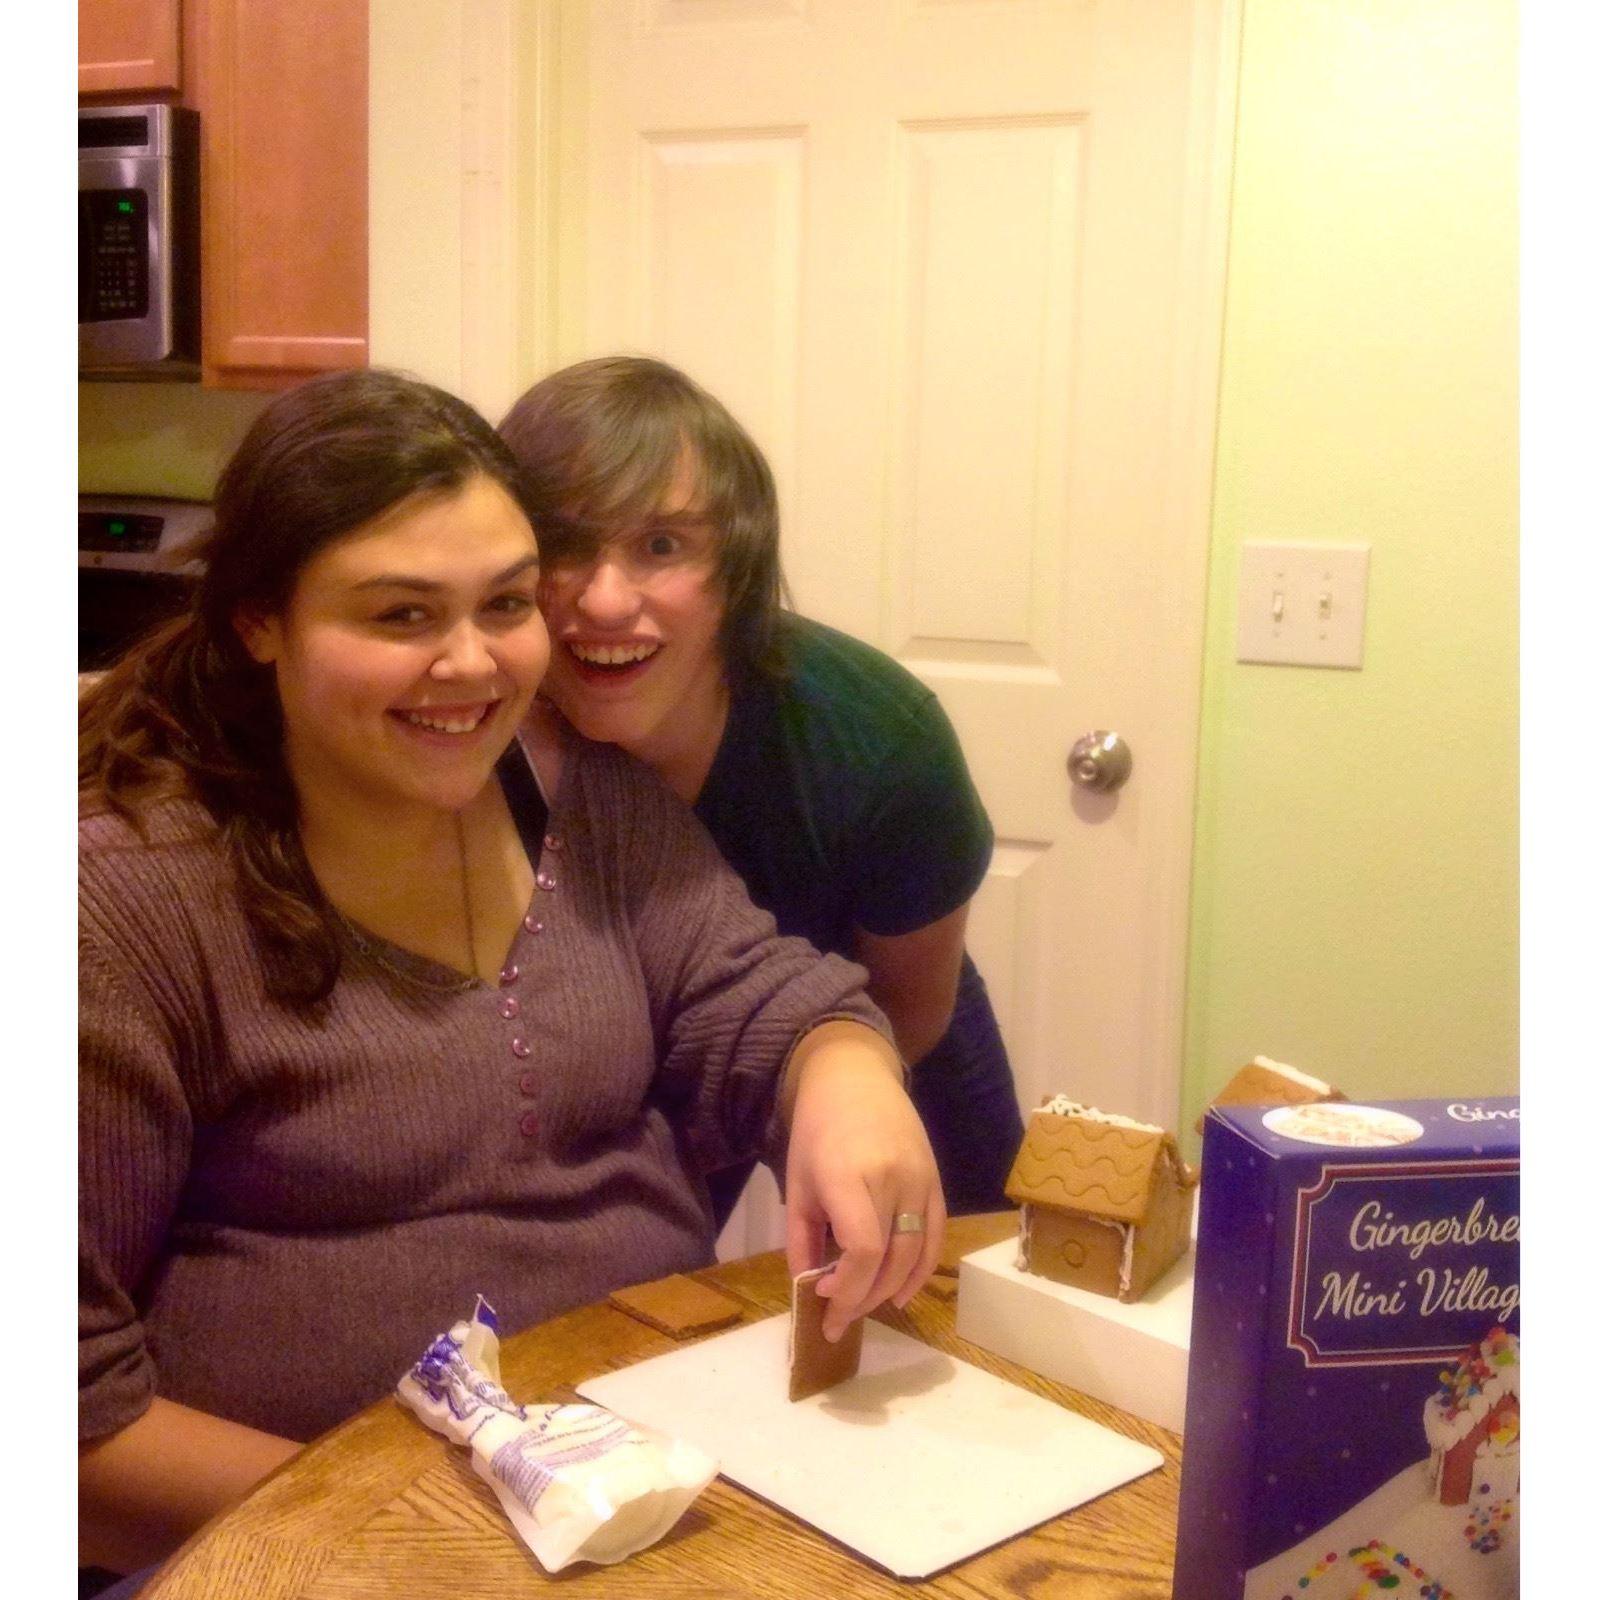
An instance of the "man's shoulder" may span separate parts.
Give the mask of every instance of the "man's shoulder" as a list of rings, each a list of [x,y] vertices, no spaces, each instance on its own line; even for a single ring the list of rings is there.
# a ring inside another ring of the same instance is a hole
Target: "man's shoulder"
[[[903,664],[872,644],[811,619],[787,615],[784,628],[786,676],[776,681],[775,694],[787,713],[797,713],[827,726],[862,727],[883,735],[920,723],[935,695]]]

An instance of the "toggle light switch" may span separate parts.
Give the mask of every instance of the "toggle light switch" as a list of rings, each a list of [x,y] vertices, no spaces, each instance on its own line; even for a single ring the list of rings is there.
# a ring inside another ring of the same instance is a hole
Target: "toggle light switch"
[[[1362,666],[1369,545],[1289,542],[1281,543],[1246,543],[1241,550],[1237,660],[1249,662],[1354,668]]]

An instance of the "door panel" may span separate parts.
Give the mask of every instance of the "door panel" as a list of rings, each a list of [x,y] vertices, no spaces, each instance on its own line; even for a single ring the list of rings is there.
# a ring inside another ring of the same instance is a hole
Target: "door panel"
[[[783,508],[785,565],[800,609],[888,649],[935,689],[956,726],[999,837],[993,865],[972,913],[969,942],[994,994],[1025,1108],[1056,1090],[1170,1125],[1176,1110],[1225,186],[1237,9],[1231,0],[642,0],[562,12],[585,38],[565,55],[564,103],[585,106],[570,202],[583,213],[585,246],[559,300],[562,359],[632,348],[680,364],[731,405],[771,458]],[[1064,758],[1075,737],[1094,728],[1118,729],[1135,752],[1132,781],[1114,796],[1087,795],[1067,783]],[[766,1243],[772,1224],[758,1218],[724,1248]]]

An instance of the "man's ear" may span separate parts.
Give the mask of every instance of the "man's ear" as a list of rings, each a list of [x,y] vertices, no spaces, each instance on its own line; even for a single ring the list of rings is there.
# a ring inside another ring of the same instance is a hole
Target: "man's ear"
[[[270,664],[277,659],[281,649],[281,627],[279,619],[275,616],[241,610],[235,612],[232,621],[234,629],[248,654],[259,664]]]

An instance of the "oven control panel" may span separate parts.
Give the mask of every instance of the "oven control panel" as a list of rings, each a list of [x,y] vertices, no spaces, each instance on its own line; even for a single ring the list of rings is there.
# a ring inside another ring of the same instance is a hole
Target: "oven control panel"
[[[210,507],[204,502],[141,496],[80,496],[78,506],[79,568],[176,574],[196,572],[199,567],[191,548],[210,528]]]

